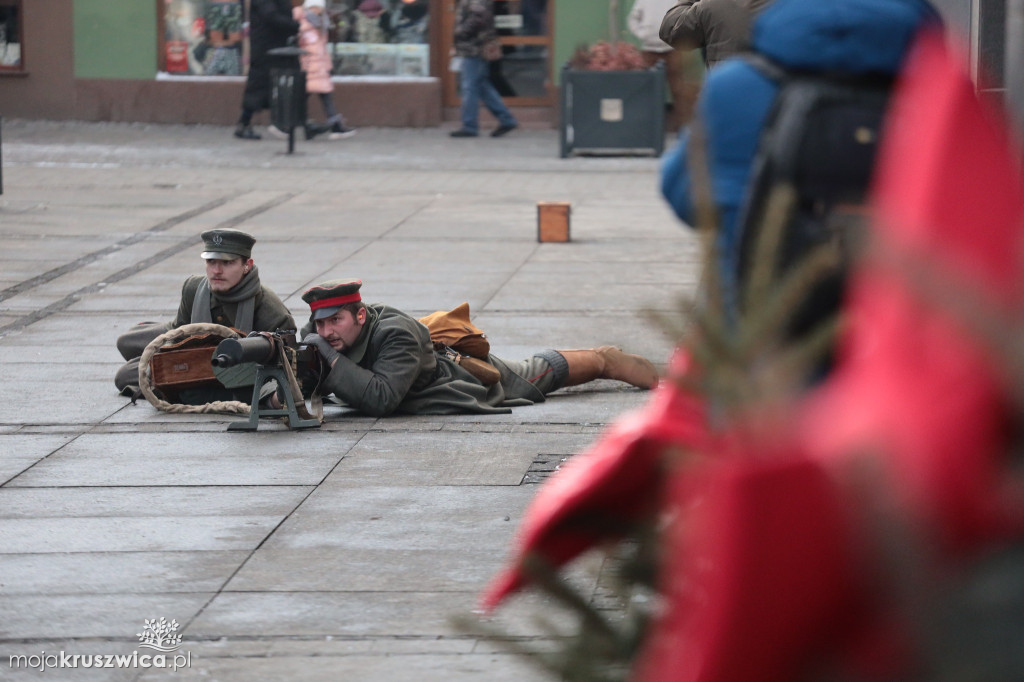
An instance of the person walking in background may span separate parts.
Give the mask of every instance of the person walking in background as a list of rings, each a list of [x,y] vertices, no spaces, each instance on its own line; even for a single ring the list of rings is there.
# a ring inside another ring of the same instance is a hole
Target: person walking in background
[[[301,66],[306,75],[306,93],[318,95],[325,115],[326,124],[319,124],[309,121],[305,122],[305,136],[307,140],[324,133],[328,133],[328,139],[335,140],[347,138],[355,134],[355,130],[345,126],[343,117],[335,108],[332,97],[333,86],[330,73],[332,64],[327,45],[327,36],[329,23],[324,0],[305,0],[302,6],[294,8],[293,15],[299,26],[299,47],[307,53],[300,56]]]
[[[235,137],[246,140],[258,140],[261,136],[253,130],[251,123],[253,115],[260,110],[269,109],[271,88],[269,50],[286,46],[289,38],[297,33],[299,25],[292,15],[292,6],[290,0],[251,0],[250,9],[250,63],[243,98],[241,115],[234,132]]]
[[[479,133],[479,105],[481,100],[488,109],[498,120],[499,126],[491,132],[491,137],[500,137],[518,127],[518,122],[501,99],[490,78],[489,60],[501,59],[501,50],[497,38],[491,0],[459,0],[456,9],[456,21],[454,33],[456,55],[460,60],[461,128],[452,132],[451,136],[457,138],[477,137]]]
[[[682,60],[683,55],[675,50],[659,37],[660,28],[667,12],[675,4],[676,0],[635,0],[627,19],[629,30],[639,39],[645,65],[649,69],[660,61],[664,66],[666,79],[672,99],[670,122],[673,130],[678,130],[689,118],[698,88],[698,82],[687,82],[684,76]]]
[[[772,0],[680,0],[677,4],[668,10],[661,23],[660,38],[666,43],[677,49],[687,50],[700,49],[707,69],[715,66],[718,62],[748,49],[750,41],[750,27],[755,15]]]

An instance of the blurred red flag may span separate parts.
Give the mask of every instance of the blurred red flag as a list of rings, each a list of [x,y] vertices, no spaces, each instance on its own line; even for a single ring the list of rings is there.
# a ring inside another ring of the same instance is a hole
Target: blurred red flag
[[[660,492],[666,448],[673,445],[690,450],[703,448],[707,439],[706,421],[703,402],[669,379],[661,382],[644,408],[622,417],[586,451],[575,457],[543,486],[529,507],[520,528],[511,565],[494,579],[482,598],[482,606],[489,611],[511,592],[522,586],[525,580],[521,564],[528,554],[536,553],[554,566],[559,566],[599,542],[620,536],[628,524],[654,515],[661,505]],[[691,371],[688,355],[678,351],[671,362],[670,375],[681,376]]]
[[[660,589],[666,601],[664,614],[658,621],[634,678],[647,682],[682,682],[787,681],[805,678],[810,661],[840,648],[838,643],[861,624],[866,606],[850,519],[839,488],[824,467],[791,451],[766,452],[770,445],[751,457],[708,461],[698,480],[686,481],[674,497],[678,507],[699,499],[684,519],[674,525],[666,547],[667,564]]]
[[[997,363],[967,322],[952,313],[948,303],[969,288],[997,308],[1009,311],[1017,293],[1024,206],[1021,181],[1005,123],[997,113],[980,101],[960,59],[937,33],[928,33],[917,43],[896,94],[881,148],[874,193],[876,254],[859,267],[851,282],[847,307],[848,331],[841,341],[839,366],[805,413],[812,450],[829,459],[867,451],[881,454],[905,503],[948,549],[965,549],[1005,532],[1008,521],[998,493],[1000,468],[1007,454],[1010,404]],[[948,278],[937,295],[925,295],[913,279],[913,268],[900,266],[902,256]]]

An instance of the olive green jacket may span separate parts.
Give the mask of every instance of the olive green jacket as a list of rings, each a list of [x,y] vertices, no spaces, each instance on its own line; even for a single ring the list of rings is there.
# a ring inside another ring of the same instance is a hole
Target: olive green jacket
[[[508,370],[503,361],[491,355],[490,361],[501,371],[501,382],[488,387],[443,355],[435,352],[426,327],[405,313],[384,305],[366,305],[368,318],[356,343],[341,354],[324,383],[327,393],[332,393],[352,407],[367,415],[378,417],[398,412],[409,414],[508,413],[510,407],[544,401],[544,396],[537,388]],[[303,331],[303,336],[316,330],[311,321]]]
[[[749,46],[751,24],[758,11],[768,4],[770,0],[680,0],[676,5],[668,10],[661,24],[660,39],[678,49],[702,49],[707,67],[711,67],[722,60],[747,50]]]
[[[260,292],[256,295],[253,317],[253,330],[259,331],[293,330],[298,329],[290,312],[278,296],[266,286],[262,286]],[[204,279],[205,275],[196,275],[188,278],[183,284],[181,300],[177,314],[170,327],[175,328],[191,323],[193,304],[199,286]],[[211,293],[211,314],[213,323],[231,327],[235,326],[236,315],[238,304],[219,301],[216,293]],[[247,332],[252,330],[241,330]]]

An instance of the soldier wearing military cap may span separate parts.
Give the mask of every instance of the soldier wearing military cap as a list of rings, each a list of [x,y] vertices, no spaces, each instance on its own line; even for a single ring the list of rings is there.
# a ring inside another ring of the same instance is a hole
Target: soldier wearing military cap
[[[192,323],[212,323],[234,328],[242,332],[286,330],[296,329],[294,319],[279,297],[261,283],[258,270],[251,256],[255,238],[245,232],[234,229],[215,229],[201,233],[204,249],[200,256],[205,260],[206,274],[191,276],[184,282],[178,310],[174,320],[164,323],[144,322],[118,338],[116,346],[126,361],[115,376],[115,387],[129,396],[138,388],[138,359],[151,341],[167,331]]]
[[[658,382],[658,373],[650,361],[609,346],[586,350],[544,351],[521,362],[509,362],[490,354],[487,361],[499,371],[501,380],[489,387],[442,352],[436,352],[425,325],[399,310],[382,304],[366,304],[361,300],[361,280],[331,280],[310,288],[301,297],[311,308],[310,322],[302,329],[304,343],[315,345],[331,368],[323,386],[351,407],[371,416],[384,416],[395,412],[411,414],[497,413],[509,412],[510,407],[544,401],[545,395],[555,390],[600,378],[617,379],[647,390]]]

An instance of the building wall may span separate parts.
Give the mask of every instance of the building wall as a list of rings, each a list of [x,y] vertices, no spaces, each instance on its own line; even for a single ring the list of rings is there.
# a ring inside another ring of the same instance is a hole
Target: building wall
[[[239,117],[244,79],[157,79],[157,0],[27,0],[23,5],[26,73],[0,75],[0,117],[69,120],[231,124]],[[353,125],[420,127],[439,125],[441,115],[441,89],[437,79],[357,79],[344,81],[335,84],[335,103]]]
[[[0,116],[11,117],[64,119],[74,117],[74,97],[72,0],[31,0],[24,5],[23,27],[24,43],[22,54],[27,73],[19,74],[0,73]]]
[[[74,47],[74,73],[77,78],[148,79],[157,75],[157,3],[144,0],[73,0]],[[29,0],[25,7],[32,4],[36,1]]]
[[[0,74],[0,116],[29,118],[230,124],[237,118],[243,87],[242,79],[164,79],[157,76],[158,55],[157,14],[163,0],[24,0],[25,74]],[[436,79],[356,79],[341,79],[335,83],[335,103],[353,125],[417,127],[439,125],[442,115],[441,83]],[[549,19],[554,25],[553,82],[559,84],[561,69],[578,46],[610,38],[608,0],[549,0]],[[950,27],[967,41],[970,35],[972,0],[934,0]],[[634,0],[619,0],[619,28],[622,39],[631,39],[624,20]],[[447,61],[433,51],[433,69],[447,68]]]

